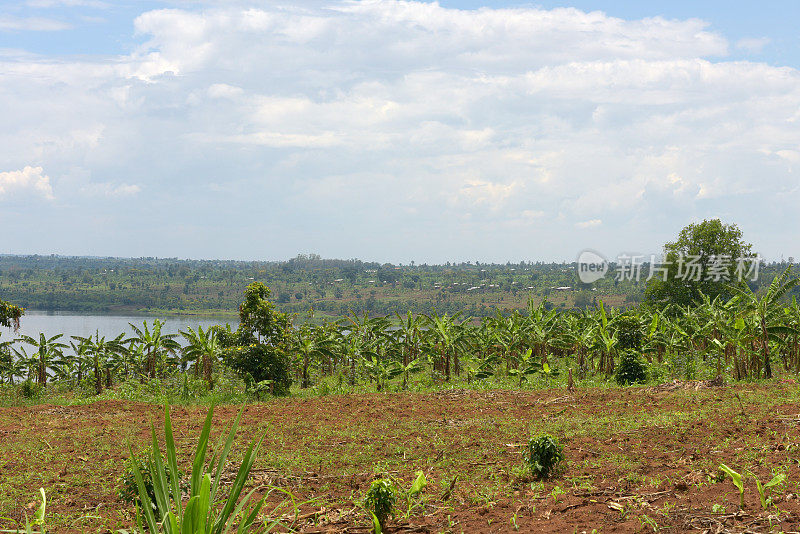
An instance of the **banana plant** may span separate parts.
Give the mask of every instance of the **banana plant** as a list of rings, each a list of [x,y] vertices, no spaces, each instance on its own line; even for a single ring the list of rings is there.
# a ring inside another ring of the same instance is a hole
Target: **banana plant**
[[[785,324],[782,317],[783,309],[778,305],[781,298],[800,283],[800,279],[789,279],[790,268],[788,268],[780,275],[775,277],[763,295],[757,296],[748,285],[743,284],[744,287],[730,286],[735,293],[739,306],[744,312],[752,314],[756,320],[756,328],[761,351],[761,370],[764,378],[772,378],[772,373],[769,354],[769,341],[771,337],[782,341],[777,334],[793,334],[793,329]]]
[[[550,373],[550,366],[545,362],[540,364],[532,355],[533,353],[532,349],[528,349],[524,355],[520,358],[519,365],[516,369],[509,369],[509,374],[513,376],[518,376],[520,389],[529,375],[535,374],[546,370],[547,373]]]
[[[36,353],[32,356],[35,361],[35,371],[37,383],[42,386],[46,385],[48,376],[48,371],[62,354],[62,350],[68,346],[58,341],[64,334],[58,334],[49,338],[41,332],[38,339],[30,336],[23,335],[19,338],[24,342],[37,348]]]

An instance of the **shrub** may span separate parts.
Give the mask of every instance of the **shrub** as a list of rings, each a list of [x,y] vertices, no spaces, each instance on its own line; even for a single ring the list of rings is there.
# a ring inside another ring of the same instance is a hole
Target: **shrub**
[[[378,479],[373,482],[365,496],[364,501],[365,506],[371,513],[377,521],[379,526],[376,531],[384,529],[387,518],[392,514],[397,498],[397,491],[394,485],[390,480],[384,479]]]
[[[525,459],[535,478],[543,479],[548,478],[557,470],[564,460],[563,447],[557,438],[547,434],[531,438],[526,451]]]
[[[239,346],[226,349],[222,356],[226,364],[243,376],[249,387],[264,381],[272,381],[272,393],[277,396],[288,395],[292,380],[290,373],[290,367],[291,363],[287,355],[283,351],[267,345],[254,344],[247,346]]]
[[[21,383],[20,392],[23,397],[28,399],[33,398],[38,396],[40,392],[41,387],[37,384],[35,384],[30,378]]]
[[[629,350],[624,352],[621,357],[619,366],[617,367],[615,379],[618,384],[623,385],[629,385],[635,383],[645,382],[647,378],[647,369],[645,364],[641,359],[636,351]]]
[[[641,350],[644,334],[642,326],[636,316],[630,315],[621,315],[614,320],[613,325],[618,337],[618,346],[622,349],[626,349]]]

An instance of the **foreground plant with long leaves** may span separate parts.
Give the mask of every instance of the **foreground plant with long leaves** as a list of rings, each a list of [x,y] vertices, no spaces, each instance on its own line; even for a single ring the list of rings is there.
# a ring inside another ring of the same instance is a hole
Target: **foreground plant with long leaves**
[[[236,525],[236,533],[255,532],[269,532],[279,525],[289,528],[278,520],[259,521],[259,515],[269,494],[276,490],[286,494],[281,503],[271,511],[274,512],[289,502],[298,511],[291,494],[274,487],[256,487],[242,497],[242,493],[263,438],[252,442],[245,453],[238,471],[226,497],[220,497],[221,479],[241,416],[241,410],[232,425],[225,441],[223,432],[207,465],[206,456],[211,427],[213,408],[209,409],[198,443],[192,466],[188,499],[184,505],[183,501],[169,406],[165,406],[165,428],[166,464],[162,458],[155,431],[153,426],[149,466],[156,502],[155,510],[147,506],[136,509],[137,527],[136,533],[145,533],[145,527],[150,533],[179,534],[226,534]],[[135,462],[133,470],[141,502],[150,502],[143,475]],[[256,500],[252,499],[258,489],[266,489],[268,493]]]
[[[46,494],[44,489],[40,487],[41,501],[40,505],[35,514],[32,522],[28,519],[26,514],[25,520],[24,531],[22,528],[14,530],[4,529],[0,529],[0,533],[25,534],[43,534],[47,531],[45,527],[45,517],[47,502]],[[0,520],[12,521],[10,518],[0,517]],[[38,531],[34,531],[32,526],[37,526],[41,529]]]

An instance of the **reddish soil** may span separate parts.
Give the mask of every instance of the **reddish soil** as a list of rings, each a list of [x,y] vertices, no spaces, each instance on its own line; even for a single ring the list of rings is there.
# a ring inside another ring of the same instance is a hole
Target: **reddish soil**
[[[303,504],[295,528],[302,532],[370,532],[370,521],[357,504],[375,477],[388,473],[407,489],[419,469],[426,474],[425,504],[404,518],[401,513],[390,522],[389,532],[625,532],[739,532],[800,531],[800,394],[795,383],[775,383],[667,391],[643,388],[576,391],[452,391],[430,394],[378,394],[278,400],[245,408],[235,451],[239,455],[252,438],[266,436],[250,484],[269,484],[291,491]],[[131,443],[136,451],[148,446],[151,421],[160,437],[163,433],[163,407],[131,402],[99,402],[81,406],[41,406],[0,409],[0,516],[18,519],[36,509],[39,486],[48,492],[48,525],[52,532],[110,532],[131,526],[132,507],[118,498],[117,487]],[[522,451],[528,436],[542,432],[562,437],[567,463],[554,478],[539,484],[530,479],[523,468]],[[181,459],[186,470],[207,408],[175,406],[170,409]],[[720,463],[739,471],[749,470],[764,483],[783,472],[787,481],[767,491],[773,502],[762,508],[753,475],[746,478],[744,508],[739,510],[739,495],[729,477],[720,478]],[[237,416],[238,406],[216,407],[213,437]]]

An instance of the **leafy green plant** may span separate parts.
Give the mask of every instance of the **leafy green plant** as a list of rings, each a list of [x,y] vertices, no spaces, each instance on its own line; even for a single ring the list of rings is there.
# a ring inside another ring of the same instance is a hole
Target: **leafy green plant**
[[[273,380],[263,380],[256,383],[252,386],[251,390],[255,395],[257,400],[261,400],[263,395],[268,395],[271,393],[273,386]]]
[[[38,384],[34,383],[32,379],[29,378],[23,382],[20,387],[20,392],[23,397],[28,399],[33,398],[39,395],[41,387]]]
[[[373,481],[364,498],[364,506],[370,512],[372,516],[376,534],[382,532],[386,525],[386,521],[393,512],[395,504],[397,500],[397,489],[392,481],[388,479],[381,478]]]
[[[416,471],[416,478],[407,492],[403,492],[403,496],[407,506],[403,517],[408,518],[416,509],[424,506],[424,502],[422,494],[423,489],[427,486],[427,479],[422,471]]]
[[[645,382],[647,378],[647,370],[646,366],[639,356],[637,352],[633,350],[627,350],[622,353],[619,365],[616,370],[615,379],[618,384],[623,385],[629,385],[635,383]]]
[[[152,445],[149,453],[148,466],[153,484],[156,508],[145,506],[136,508],[137,533],[145,533],[145,525],[150,534],[221,534],[229,532],[234,522],[238,522],[237,533],[270,531],[280,524],[279,520],[259,525],[257,519],[267,496],[276,488],[270,488],[266,495],[255,501],[249,509],[244,509],[252,500],[257,488],[242,496],[243,490],[262,440],[253,441],[244,454],[242,462],[226,497],[220,495],[221,479],[242,413],[241,410],[231,426],[226,440],[221,436],[207,467],[206,459],[213,412],[213,407],[209,409],[198,443],[191,470],[188,499],[184,507],[182,496],[175,444],[168,404],[165,409],[165,425],[166,463],[163,462],[155,431],[152,427]],[[140,503],[150,500],[142,471],[135,461],[132,467],[138,490]]]
[[[723,472],[731,477],[733,483],[740,492],[740,508],[744,508],[744,493],[743,476],[726,465],[724,464],[720,464],[719,469]]]
[[[525,460],[531,470],[534,477],[541,479],[549,478],[554,471],[564,462],[563,447],[557,438],[547,434],[544,434],[531,439],[526,450]]]
[[[766,495],[768,490],[784,482],[786,478],[786,475],[782,473],[774,476],[772,480],[762,485],[761,481],[756,477],[754,473],[750,472],[749,473],[753,478],[755,480],[760,499],[761,506],[765,511],[772,503],[772,498]]]

